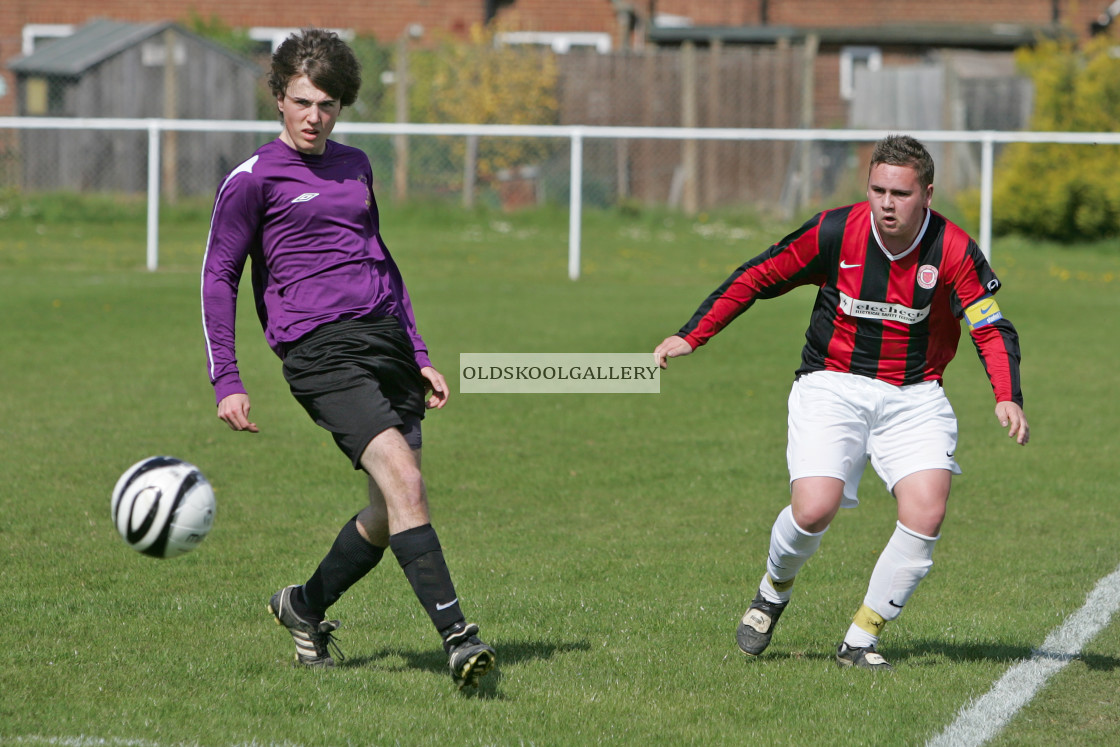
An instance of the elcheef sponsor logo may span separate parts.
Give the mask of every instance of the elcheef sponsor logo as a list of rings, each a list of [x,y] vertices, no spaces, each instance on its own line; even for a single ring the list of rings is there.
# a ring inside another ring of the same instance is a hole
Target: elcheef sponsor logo
[[[652,364],[648,353],[627,354],[460,354],[460,392],[465,393],[659,393],[659,368]]]
[[[861,300],[853,298],[841,291],[839,308],[846,314],[855,317],[901,322],[910,325],[919,323],[929,315],[930,310],[929,306],[919,309],[911,308],[901,304]]]

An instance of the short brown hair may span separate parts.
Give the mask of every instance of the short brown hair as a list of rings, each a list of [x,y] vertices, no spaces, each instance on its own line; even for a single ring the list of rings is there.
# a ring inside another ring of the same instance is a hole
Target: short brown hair
[[[875,144],[870,163],[869,171],[879,164],[910,167],[915,169],[920,184],[924,189],[933,183],[934,177],[934,162],[924,145],[912,137],[904,135],[889,135]]]
[[[355,101],[361,85],[361,66],[348,44],[333,32],[316,28],[308,28],[292,34],[278,47],[272,57],[269,85],[274,96],[278,99],[284,95],[291,80],[305,74],[313,85],[339,101],[342,106],[351,106]]]

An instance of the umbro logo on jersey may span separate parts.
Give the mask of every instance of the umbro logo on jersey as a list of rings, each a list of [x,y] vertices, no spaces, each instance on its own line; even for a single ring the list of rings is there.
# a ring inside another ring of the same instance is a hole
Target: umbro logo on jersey
[[[861,266],[861,264],[851,264],[844,262],[846,261],[841,260],[840,265],[839,265],[841,269],[847,269],[856,268]]]
[[[291,201],[293,203],[307,202],[319,196],[319,193],[313,192],[309,192],[302,194]]]

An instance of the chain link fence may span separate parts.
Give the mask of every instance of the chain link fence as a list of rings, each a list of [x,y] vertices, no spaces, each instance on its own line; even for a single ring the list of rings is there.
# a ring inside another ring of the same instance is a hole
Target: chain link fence
[[[690,213],[722,207],[740,207],[789,213],[804,201],[845,197],[859,186],[857,143],[686,139],[679,137],[643,137],[636,127],[628,137],[590,137],[583,142],[580,199],[587,208],[608,208],[629,205],[673,207]],[[544,128],[541,135],[446,135],[423,132],[372,134],[351,132],[347,122],[338,124],[334,140],[362,149],[370,158],[379,202],[390,203],[412,200],[510,211],[544,205],[568,206],[571,199],[571,139],[567,128]],[[146,120],[73,120],[63,129],[59,120],[0,119],[0,171],[5,187],[27,193],[95,193],[142,199],[150,186],[150,135]],[[223,123],[164,121],[158,137],[158,189],[163,203],[212,199],[224,176],[260,145],[278,135],[278,124],[266,122]],[[477,166],[490,153],[508,148],[510,140],[532,140],[533,161],[483,174]],[[209,132],[173,129],[178,125],[247,126],[260,131]]]
[[[792,127],[801,121],[803,65],[796,48],[696,49],[606,54],[584,51],[561,54],[525,50],[525,60],[547,56],[554,74],[554,121],[537,124],[661,127]],[[173,25],[147,30],[107,21],[82,32],[120,38],[120,50],[96,65],[67,67],[64,51],[19,61],[15,91],[17,115],[68,119],[116,117],[248,121],[260,116],[266,95],[260,61],[238,58]],[[632,201],[696,210],[748,203],[774,207],[786,195],[792,172],[806,164],[793,145],[780,143],[676,142],[636,139],[588,141],[584,155],[583,200],[590,206],[603,207]],[[568,202],[570,149],[567,138],[511,138],[340,134],[339,139],[366,150],[373,162],[380,199],[444,200],[467,205],[489,205],[509,210],[532,205]],[[26,191],[143,193],[147,186],[149,152],[146,132],[105,129],[0,129],[0,169],[6,185]],[[161,195],[167,202],[213,194],[223,175],[279,129],[268,132],[166,131],[160,142]],[[399,82],[367,69],[367,85],[384,104]],[[343,123],[377,115],[366,105],[344,113]],[[418,119],[406,105],[395,120]],[[424,88],[416,74],[403,76],[416,89]],[[514,110],[506,121],[523,121]]]
[[[15,94],[18,115],[67,119],[117,117],[230,121],[230,131],[165,131],[160,139],[160,194],[166,202],[212,196],[224,175],[280,129],[258,118],[269,112],[263,68],[268,58],[244,58],[171,24],[154,28],[99,22],[83,32],[119,36],[119,50],[94,66],[65,68],[64,52],[19,61]],[[690,47],[604,54],[578,49],[565,54],[526,49],[519,59],[554,73],[550,125],[568,126],[792,129],[812,126],[814,98],[821,84],[813,78],[813,58],[799,45]],[[743,205],[790,215],[806,204],[858,196],[859,175],[854,168],[865,156],[854,143],[830,142],[699,140],[632,137],[588,139],[584,144],[581,195],[589,208],[633,204],[677,208],[689,213]],[[569,203],[570,140],[565,136],[528,138],[398,134],[345,134],[345,124],[389,118],[398,123],[424,118],[409,101],[425,100],[425,52],[402,45],[395,55],[375,44],[367,62],[362,104],[344,113],[337,137],[369,153],[381,201],[426,200],[513,210],[534,205]],[[146,132],[104,129],[0,129],[0,173],[6,186],[30,192],[96,192],[138,196],[147,189],[149,148]],[[858,78],[855,110],[866,117],[845,126],[940,130],[946,117],[932,111],[920,121],[899,121],[891,112],[914,112],[913,95],[930,101],[929,87],[896,82],[898,70]],[[1021,84],[1012,85],[1012,98],[998,96],[967,81],[954,85],[938,107],[969,113],[949,128],[1009,130],[1023,128],[1030,101]],[[937,159],[951,191],[978,186],[980,147],[971,143]],[[467,95],[483,97],[514,79],[508,55],[495,77]],[[506,122],[522,121],[521,112],[510,110]],[[257,129],[235,129],[255,120]],[[392,115],[393,98],[404,101]]]
[[[338,125],[337,138],[365,150],[374,165],[374,187],[382,204],[418,200],[474,207],[482,203],[508,211],[566,200],[569,211],[569,276],[575,280],[580,274],[581,215],[585,205],[623,206],[617,182],[590,180],[584,189],[588,162],[624,163],[619,155],[636,146],[656,145],[681,155],[682,163],[696,166],[701,147],[724,146],[791,154],[784,197],[790,184],[817,186],[802,194],[822,198],[821,184],[831,183],[834,200],[857,201],[863,199],[868,147],[889,131],[869,130],[596,127],[448,125]],[[210,200],[210,190],[187,194],[174,163],[165,171],[166,140],[175,143],[174,154],[191,135],[240,135],[259,143],[275,136],[276,123],[169,120],[83,120],[0,118],[0,142],[15,141],[17,147],[5,149],[0,171],[27,173],[21,154],[22,135],[55,132],[60,140],[103,132],[147,135],[147,151],[134,146],[121,153],[133,157],[113,165],[113,171],[139,183],[142,169],[147,177],[148,269],[157,269],[160,205],[187,200]],[[1048,144],[1092,146],[1096,149],[1120,146],[1120,133],[916,131],[912,133],[931,146],[980,149],[979,210],[965,209],[979,220],[978,242],[982,251],[990,257],[992,232],[995,147],[1022,143],[1028,148]],[[523,168],[480,181],[477,155],[490,147],[500,148],[512,138],[527,139],[533,152],[549,154],[540,170]],[[113,189],[86,188],[77,190],[130,198],[139,195],[116,184]],[[211,154],[215,189],[228,167]],[[954,195],[940,195],[938,210],[953,209]],[[684,181],[699,184],[696,171],[684,170]],[[94,170],[80,173],[93,180],[105,176]],[[770,203],[761,200],[751,206],[756,209]],[[168,179],[179,185],[166,191]]]

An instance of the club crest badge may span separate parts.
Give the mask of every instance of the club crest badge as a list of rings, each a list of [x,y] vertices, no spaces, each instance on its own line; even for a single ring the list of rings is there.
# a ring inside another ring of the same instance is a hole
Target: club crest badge
[[[938,277],[938,272],[937,268],[931,265],[923,265],[918,269],[917,278],[917,282],[919,286],[925,289],[932,289],[936,284]]]

